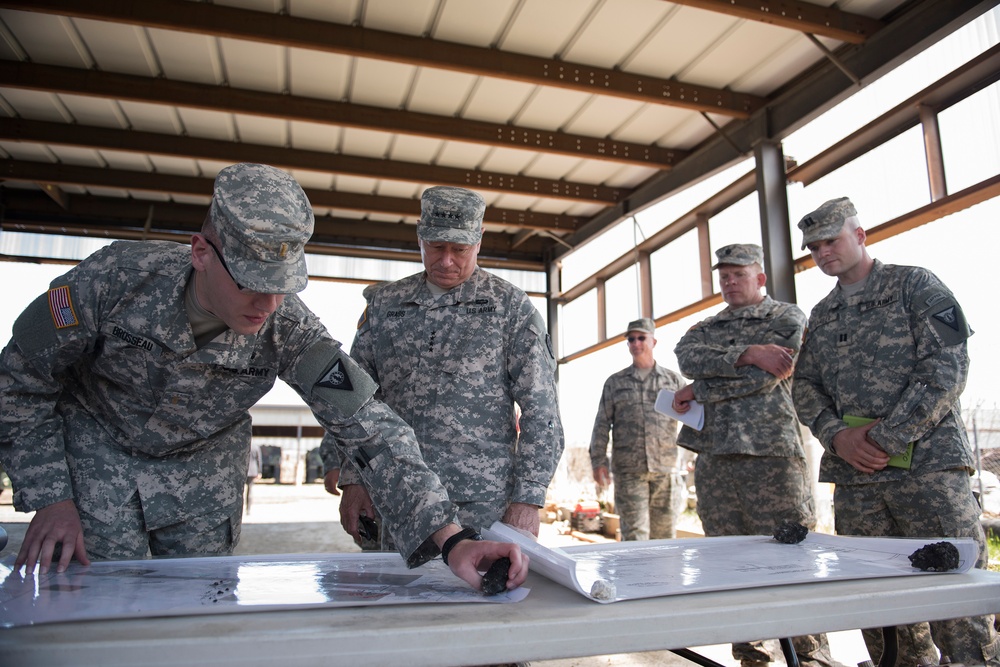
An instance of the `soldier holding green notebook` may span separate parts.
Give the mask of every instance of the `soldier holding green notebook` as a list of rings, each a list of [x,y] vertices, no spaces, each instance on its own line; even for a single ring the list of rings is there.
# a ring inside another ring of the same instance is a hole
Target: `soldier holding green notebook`
[[[987,567],[987,550],[978,507],[968,480],[975,466],[959,406],[969,367],[967,340],[972,332],[954,295],[934,274],[920,267],[888,265],[871,258],[865,246],[866,234],[849,199],[830,200],[798,222],[804,242],[820,270],[839,281],[830,294],[814,306],[796,367],[792,391],[797,415],[823,445],[819,480],[834,483],[835,530],[842,535],[937,538],[970,537],[981,546],[977,567]],[[990,616],[918,624],[896,628],[899,647],[898,665],[952,663],[1000,665],[1000,645]],[[881,632],[865,631],[865,640],[876,663],[881,653]]]

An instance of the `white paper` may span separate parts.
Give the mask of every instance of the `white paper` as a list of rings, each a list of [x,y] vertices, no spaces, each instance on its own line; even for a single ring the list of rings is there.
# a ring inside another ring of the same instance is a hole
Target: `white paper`
[[[675,392],[663,388],[659,393],[653,409],[660,413],[673,418],[699,431],[703,430],[704,422],[704,406],[695,400],[689,401],[690,409],[685,413],[678,413],[673,409],[672,404]]]
[[[782,544],[767,536],[708,537],[656,540],[640,542],[612,542],[559,549],[549,549],[512,531],[509,526],[495,522],[489,531],[492,539],[516,542],[529,556],[531,569],[595,601],[606,603],[624,600],[702,592],[826,581],[937,574],[913,568],[907,556],[927,544],[944,541],[953,543],[959,551],[959,568],[950,572],[964,572],[974,567],[979,548],[972,539],[944,539],[867,538],[809,533],[804,541],[797,544]]]
[[[487,597],[469,587],[438,559],[411,570],[397,553],[354,553],[133,560],[93,562],[88,568],[73,562],[65,573],[57,574],[54,567],[46,574],[23,575],[24,569],[13,571],[14,554],[0,561],[0,628],[61,621],[109,618],[190,615],[306,608],[398,604],[451,603],[500,603],[521,601],[530,591],[524,587]]]
[[[207,614],[328,607],[395,604],[519,602],[529,595],[524,587],[486,598],[455,577],[439,559],[410,570],[398,554],[376,553],[347,554],[255,556],[96,562],[86,568],[73,562],[65,573],[31,574],[13,570],[14,554],[0,561],[0,628],[62,621]],[[604,603],[690,593],[824,581],[936,574],[912,568],[907,555],[932,542],[950,541],[959,549],[960,563],[956,572],[966,572],[974,566],[979,549],[972,539],[919,539],[842,537],[811,532],[801,544],[782,544],[766,536],[717,537],[609,543],[554,549],[541,546],[530,536],[498,522],[483,534],[491,539],[517,543],[530,557],[530,569],[592,600]]]

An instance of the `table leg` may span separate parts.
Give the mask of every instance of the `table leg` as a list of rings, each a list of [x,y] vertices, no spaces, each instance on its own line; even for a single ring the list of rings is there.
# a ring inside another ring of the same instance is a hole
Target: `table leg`
[[[896,663],[898,651],[897,635],[895,626],[882,627],[883,643],[883,650],[882,655],[879,661],[879,667],[893,667]]]
[[[781,638],[779,641],[786,663],[787,667],[799,667],[800,665],[799,661],[795,652],[794,647],[790,638]]]
[[[670,651],[677,655],[703,667],[725,667],[725,666],[695,652],[688,649],[672,649]]]

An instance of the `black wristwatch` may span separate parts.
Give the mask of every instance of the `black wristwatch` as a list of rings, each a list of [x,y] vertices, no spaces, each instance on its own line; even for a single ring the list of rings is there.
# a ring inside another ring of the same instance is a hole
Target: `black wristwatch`
[[[464,527],[462,530],[448,538],[441,548],[441,554],[445,565],[448,565],[448,557],[450,552],[457,543],[466,539],[476,541],[480,541],[484,538],[474,528]]]

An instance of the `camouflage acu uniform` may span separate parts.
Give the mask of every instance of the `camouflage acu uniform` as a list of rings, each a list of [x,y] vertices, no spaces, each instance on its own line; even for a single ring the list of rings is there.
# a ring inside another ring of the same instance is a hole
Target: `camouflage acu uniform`
[[[790,379],[781,380],[756,366],[734,366],[750,345],[774,344],[798,351],[807,319],[797,306],[764,296],[762,302],[735,309],[728,308],[690,328],[674,349],[682,374],[691,379],[695,398],[706,407],[703,431],[683,426],[677,443],[699,454],[695,466],[697,485],[697,509],[706,536],[771,534],[776,526],[787,520],[814,528],[815,512],[802,440],[792,401]],[[802,664],[829,664],[829,648],[824,635],[793,637],[794,648]],[[761,642],[733,645],[733,657],[750,662],[767,662],[774,658]]]
[[[483,528],[500,519],[511,502],[543,506],[547,488],[563,450],[564,438],[558,410],[554,370],[555,362],[543,320],[523,291],[478,267],[464,283],[439,297],[432,294],[422,272],[381,287],[372,295],[351,348],[351,356],[379,383],[379,396],[413,428],[428,467],[437,473],[451,498],[458,506],[462,523]],[[325,466],[336,467],[332,437],[326,437],[323,444]],[[342,470],[340,485],[358,483],[355,470]],[[519,436],[515,402],[521,408]]]
[[[58,279],[15,322],[12,339],[0,355],[0,459],[14,483],[16,508],[27,513],[72,498],[80,513],[87,551],[98,558],[142,558],[148,547],[154,555],[228,554],[238,541],[251,432],[249,410],[281,377],[303,397],[324,427],[336,435],[345,459],[355,466],[397,538],[400,551],[414,567],[439,553],[430,536],[456,519],[456,511],[436,476],[423,463],[412,430],[382,403],[372,400],[376,385],[339,346],[297,296],[287,296],[255,335],[239,335],[229,329],[198,348],[185,302],[186,291],[193,286],[192,249],[169,242],[119,242],[95,253]],[[292,293],[306,284],[303,244],[312,231],[312,213],[304,194],[290,176],[269,166],[240,164],[219,172],[211,211],[234,283],[270,293]]]
[[[652,409],[661,389],[679,390],[684,385],[678,373],[656,364],[644,380],[633,364],[610,376],[604,384],[590,444],[591,463],[593,468],[608,467],[615,479],[615,508],[620,518],[622,540],[639,540],[672,538],[676,536],[674,515],[680,482],[677,473],[677,421]],[[610,467],[608,461],[608,440],[612,441]]]
[[[876,260],[862,292],[846,298],[839,286],[814,307],[796,371],[793,392],[797,414],[826,448],[820,464],[820,481],[835,483],[836,530],[839,534],[910,537],[973,537],[981,546],[977,567],[986,567],[987,553],[977,506],[967,479],[975,464],[960,413],[959,398],[965,384],[969,363],[966,338],[972,333],[954,296],[936,276],[923,268],[887,265]],[[992,629],[992,616],[932,623],[900,629],[900,660],[914,665],[920,658],[938,660],[930,638],[954,662],[997,665],[1000,643]],[[903,454],[909,442],[914,444],[910,470],[893,466],[867,475],[836,456],[832,439],[846,426],[843,415],[881,419],[868,434],[889,455]],[[879,644],[869,641],[873,657],[880,654]]]

